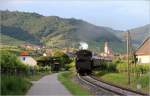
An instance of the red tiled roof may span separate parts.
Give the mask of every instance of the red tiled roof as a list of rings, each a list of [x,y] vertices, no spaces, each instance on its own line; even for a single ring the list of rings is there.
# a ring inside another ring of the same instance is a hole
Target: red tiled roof
[[[21,53],[20,51],[20,56],[28,56],[29,55],[27,51],[22,51]]]

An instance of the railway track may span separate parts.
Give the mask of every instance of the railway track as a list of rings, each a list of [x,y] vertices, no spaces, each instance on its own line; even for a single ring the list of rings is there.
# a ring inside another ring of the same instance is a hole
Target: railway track
[[[87,85],[92,86],[96,88],[100,88],[101,89],[102,88],[103,89],[111,92],[118,95],[131,96],[150,96],[148,94],[140,93],[142,92],[135,91],[125,88],[123,88],[119,86],[113,85],[107,82],[101,81],[97,79],[92,76],[81,76],[78,74],[77,76],[79,80],[87,84]]]

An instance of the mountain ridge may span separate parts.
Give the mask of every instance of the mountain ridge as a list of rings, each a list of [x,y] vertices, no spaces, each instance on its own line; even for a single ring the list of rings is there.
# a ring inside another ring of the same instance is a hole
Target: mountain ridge
[[[108,41],[113,50],[119,52],[123,51],[125,47],[125,45],[121,38],[118,37],[115,33],[119,32],[120,31],[107,27],[97,26],[85,21],[78,19],[72,18],[66,19],[68,18],[63,18],[56,16],[44,16],[36,13],[32,13],[15,11],[10,11],[6,10],[8,11],[0,11],[1,12],[2,22],[2,28],[1,34],[4,35],[8,35],[3,37],[12,37],[20,40],[21,41],[27,42],[33,44],[41,44],[50,47],[56,47],[60,48],[68,46],[73,46],[77,48],[80,41],[84,41],[91,45],[91,49],[97,48],[97,50],[102,50],[99,48],[102,48],[104,41]],[[4,40],[3,38],[1,39]]]

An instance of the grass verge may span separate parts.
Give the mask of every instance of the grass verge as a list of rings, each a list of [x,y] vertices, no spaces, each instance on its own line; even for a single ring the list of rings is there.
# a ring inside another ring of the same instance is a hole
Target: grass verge
[[[10,76],[7,75],[1,75],[1,95],[24,95],[30,87],[31,85],[31,83],[23,77],[13,76],[8,75]]]
[[[22,95],[26,94],[27,90],[28,91],[32,84],[31,85],[30,81],[36,81],[43,77],[44,76],[50,74],[50,72],[44,72],[42,73],[40,72],[33,75],[27,76],[20,77],[22,76],[7,75],[1,75],[1,95],[5,95],[3,96],[10,95]]]
[[[140,84],[141,85],[141,89],[139,89],[141,91],[145,93],[149,93],[150,88],[149,83],[150,79],[148,74],[145,74],[144,76],[137,78],[133,76],[131,76],[130,81],[130,86],[128,83],[128,79],[127,74],[119,73],[110,73],[100,76],[99,77],[99,78],[104,80],[105,81],[113,83],[113,84],[128,88],[135,90],[139,90],[137,89],[137,84]]]
[[[72,95],[77,96],[89,96],[90,94],[87,90],[83,88],[78,84],[76,83],[72,80],[73,74],[72,72],[62,72],[64,73],[60,73],[58,76],[59,81],[70,91]]]

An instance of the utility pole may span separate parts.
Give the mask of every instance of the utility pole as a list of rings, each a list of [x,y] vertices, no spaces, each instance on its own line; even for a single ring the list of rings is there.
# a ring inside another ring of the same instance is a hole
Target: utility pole
[[[132,70],[132,67],[135,67],[135,69],[136,69],[136,60],[135,54],[132,42],[132,36],[135,34],[130,32],[129,35],[129,39],[130,43],[129,41],[130,52],[130,56],[132,60],[131,59],[132,62],[130,64],[130,72],[133,71],[135,77],[136,73],[136,70],[134,70]]]
[[[127,31],[127,59],[128,71],[128,83],[130,86],[130,68],[129,55],[130,46],[129,45],[130,41],[129,40],[130,33],[131,32]]]

